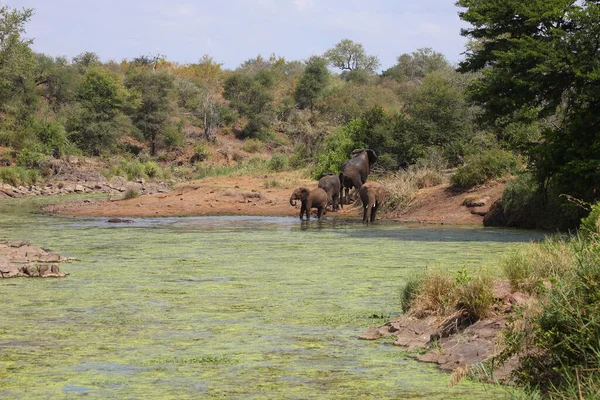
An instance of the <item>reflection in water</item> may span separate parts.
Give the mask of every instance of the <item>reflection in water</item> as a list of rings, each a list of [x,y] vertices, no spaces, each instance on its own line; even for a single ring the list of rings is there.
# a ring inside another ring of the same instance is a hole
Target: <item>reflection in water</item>
[[[399,293],[409,273],[435,265],[449,269],[491,267],[502,253],[515,244],[542,237],[537,232],[453,227],[411,226],[383,222],[365,226],[359,222],[330,219],[299,222],[299,218],[225,217],[136,219],[132,225],[107,224],[106,218],[61,218],[29,213],[45,199],[0,202],[0,233],[8,239],[24,239],[81,260],[62,267],[72,275],[62,280],[13,280],[0,283],[3,311],[0,320],[0,397],[23,399],[83,395],[94,398],[188,398],[211,397],[242,398],[497,398],[505,396],[503,389],[467,382],[448,389],[448,375],[429,365],[416,362],[388,341],[367,342],[356,339],[369,326],[378,325],[399,312]]]

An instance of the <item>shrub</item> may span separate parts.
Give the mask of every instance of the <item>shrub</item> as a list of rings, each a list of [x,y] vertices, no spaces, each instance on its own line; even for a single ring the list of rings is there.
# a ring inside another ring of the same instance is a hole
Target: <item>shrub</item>
[[[582,219],[581,223],[580,228],[585,235],[590,236],[595,236],[600,235],[600,203],[597,203],[593,205],[592,204],[590,213],[587,217]]]
[[[204,144],[202,143],[198,143],[194,148],[194,153],[190,161],[193,163],[200,162],[205,161],[203,160],[209,159],[208,158],[210,154],[208,150]]]
[[[268,163],[268,169],[275,172],[279,172],[285,170],[289,168],[289,157],[285,154],[279,153],[277,153],[272,156]]]
[[[562,275],[552,274],[552,284],[539,303],[539,311],[529,316],[524,321],[520,318],[513,323],[506,332],[504,340],[507,345],[501,359],[507,359],[515,355],[519,356],[521,363],[517,376],[520,382],[532,388],[538,388],[547,394],[547,398],[596,398],[600,379],[600,320],[597,313],[600,308],[600,264],[599,260],[600,244],[596,239],[586,241],[578,237],[563,245],[569,247],[573,255],[571,267],[566,269]]]
[[[463,270],[459,270],[456,280],[456,296],[457,308],[464,309],[475,319],[479,319],[484,318],[489,315],[492,306],[494,302],[494,298],[491,287],[492,283],[492,278],[487,275],[480,274],[475,277],[471,277]]]
[[[423,273],[416,273],[409,276],[406,285],[403,289],[401,293],[401,307],[403,312],[406,313],[412,308],[416,299],[418,295],[421,291],[426,277]]]
[[[133,180],[145,177],[145,169],[143,164],[136,160],[130,161],[125,160],[121,164],[118,169],[117,173],[121,173],[125,174],[126,178],[129,180]]]
[[[242,149],[243,150],[250,153],[258,153],[263,151],[264,149],[264,145],[260,140],[256,139],[247,139],[244,143]]]
[[[143,163],[143,167],[145,175],[146,175],[150,178],[155,178],[159,176],[161,171],[159,166],[154,162],[150,161]]]
[[[134,188],[132,187],[128,187],[125,192],[123,198],[126,199],[131,199],[136,198],[139,196],[139,192]]]
[[[17,156],[17,165],[22,167],[29,168],[39,168],[45,160],[47,160],[48,156],[42,152],[40,146],[35,145],[31,145],[22,149]]]
[[[31,169],[24,168],[16,166],[11,167],[0,167],[0,181],[9,184],[13,186],[19,186],[21,185],[26,186],[31,185],[37,183],[41,179],[39,171]]]
[[[468,188],[485,183],[489,180],[502,177],[507,174],[516,172],[518,168],[523,162],[511,152],[498,149],[491,149],[469,157],[467,157],[465,165],[459,167],[450,180],[455,187]]]

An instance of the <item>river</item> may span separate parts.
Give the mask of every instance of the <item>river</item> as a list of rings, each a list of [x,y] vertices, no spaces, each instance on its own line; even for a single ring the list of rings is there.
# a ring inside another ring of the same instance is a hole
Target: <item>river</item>
[[[0,236],[11,240],[26,239],[31,243],[80,260],[60,266],[71,275],[63,279],[13,279],[0,281],[0,396],[15,399],[95,398],[142,399],[228,398],[251,399],[360,398],[495,399],[509,396],[505,388],[466,381],[449,388],[449,375],[430,365],[415,361],[389,339],[371,342],[356,339],[370,326],[380,325],[400,312],[400,292],[409,274],[427,268],[468,269],[495,268],[500,256],[518,244],[542,237],[540,233],[503,229],[411,225],[381,222],[366,227],[356,221],[337,221],[331,217],[321,221],[301,222],[295,218],[251,217],[205,217],[138,219],[132,224],[109,224],[105,218],[68,218],[32,213],[40,204],[57,199],[35,198],[0,201]]]

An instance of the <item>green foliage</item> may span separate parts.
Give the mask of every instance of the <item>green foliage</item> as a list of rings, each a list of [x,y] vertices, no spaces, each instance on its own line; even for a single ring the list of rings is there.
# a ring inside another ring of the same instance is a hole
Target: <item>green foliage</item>
[[[10,167],[0,167],[0,182],[4,182],[13,186],[27,186],[35,184],[41,180],[40,174],[37,169],[30,169],[17,166]]]
[[[470,188],[484,183],[490,180],[500,178],[517,171],[521,163],[518,157],[509,151],[498,149],[492,149],[467,157],[465,165],[459,167],[451,179],[453,185],[460,188]]]
[[[329,172],[339,173],[342,165],[349,157],[351,152],[355,149],[355,145],[351,137],[353,129],[356,129],[359,125],[361,121],[354,120],[336,131],[325,139],[325,147],[324,151],[319,157],[312,175],[314,179],[318,179],[326,173]]]
[[[300,109],[308,108],[312,111],[326,89],[329,79],[330,74],[327,65],[327,60],[320,57],[311,57],[307,62],[306,68],[298,84],[294,93],[294,97]]]
[[[391,78],[399,82],[421,80],[428,74],[435,71],[443,70],[447,70],[451,68],[449,63],[443,54],[434,51],[430,48],[421,48],[410,54],[405,53],[399,56],[396,65],[384,71],[381,76]]]
[[[143,162],[144,174],[150,178],[156,178],[160,176],[161,170],[159,166],[155,162],[149,161],[144,163]]]
[[[194,154],[192,157],[193,162],[200,162],[205,160],[208,159],[208,158],[210,154],[205,144],[201,143],[198,143],[194,148]]]
[[[572,254],[567,267],[560,270],[553,269],[551,265],[547,265],[550,286],[543,294],[539,310],[520,316],[522,320],[509,326],[505,334],[505,349],[501,357],[504,360],[516,355],[521,359],[517,377],[521,383],[533,388],[538,388],[549,398],[592,398],[597,392],[597,386],[600,381],[600,321],[597,317],[597,311],[600,306],[600,243],[596,240],[585,240],[575,238],[562,244]],[[552,254],[545,258],[546,253],[542,248],[536,256],[540,258],[537,262],[541,264],[546,260],[553,260]]]
[[[330,65],[343,70],[355,71],[358,70],[365,70],[369,72],[374,73],[380,65],[379,59],[375,56],[371,56],[367,55],[362,44],[354,42],[348,39],[343,39],[332,48],[325,52],[324,57],[329,60]]]
[[[32,169],[35,168],[39,168],[42,164],[48,157],[42,150],[41,146],[34,143],[22,149],[21,150],[17,157],[17,165],[23,167]]]
[[[132,116],[133,123],[143,134],[145,138],[150,144],[151,155],[155,155],[159,142],[165,133],[167,122],[169,115],[169,96],[173,87],[173,77],[169,74],[165,72],[156,72],[144,70],[131,70],[126,79],[125,85],[139,96],[140,100],[139,106],[133,111]]]
[[[264,143],[259,140],[255,139],[247,139],[244,143],[242,149],[247,152],[252,153],[259,153],[263,151],[264,149]]]
[[[414,273],[408,277],[405,287],[401,290],[401,307],[403,312],[405,313],[409,312],[414,303],[418,296],[422,291],[423,286],[426,278],[426,274],[418,273]]]
[[[230,101],[231,106],[242,116],[246,117],[248,122],[243,132],[244,137],[257,137],[264,133],[270,129],[275,120],[274,103],[274,90],[275,84],[273,72],[268,70],[260,70],[252,76],[239,73],[234,74],[227,78],[225,82],[223,96]]]
[[[591,210],[588,216],[581,220],[580,230],[585,234],[589,236],[596,236],[600,235],[600,203],[596,203],[591,206]]]
[[[565,229],[578,226],[585,210],[568,201],[566,197],[560,195],[559,189],[550,182],[546,187],[541,186],[534,175],[529,172],[519,174],[516,180],[509,181],[502,196],[502,202],[504,226],[510,226],[528,228],[557,229]]]
[[[275,153],[271,158],[268,163],[268,169],[274,172],[278,172],[283,171],[289,168],[289,156],[285,154],[279,153]]]
[[[600,170],[596,167],[600,161],[597,150],[600,146],[599,124],[600,106],[600,94],[598,87],[600,80],[600,58],[596,56],[600,33],[598,21],[600,17],[600,3],[594,1],[576,2],[563,0],[534,1],[525,3],[517,0],[499,2],[492,0],[477,1],[459,0],[456,4],[464,8],[459,17],[473,26],[463,30],[463,34],[475,40],[477,45],[471,47],[461,65],[461,71],[482,71],[483,78],[472,83],[470,90],[472,98],[483,107],[485,119],[490,122],[526,115],[530,121],[544,122],[548,117],[552,123],[543,125],[542,138],[536,146],[530,146],[531,169],[540,185],[554,185],[557,193],[568,194],[584,201],[591,202],[598,200],[600,195],[595,189],[600,185]]]

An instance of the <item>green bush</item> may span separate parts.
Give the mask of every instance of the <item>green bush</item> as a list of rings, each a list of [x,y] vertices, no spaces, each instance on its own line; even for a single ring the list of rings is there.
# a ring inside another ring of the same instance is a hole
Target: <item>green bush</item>
[[[38,170],[24,168],[16,166],[11,167],[0,167],[0,182],[4,182],[13,186],[19,186],[21,185],[26,186],[30,185],[35,184],[40,181],[41,177]]]
[[[155,162],[150,161],[143,163],[144,174],[150,178],[155,178],[160,176],[161,170],[159,166]]]
[[[143,164],[136,160],[130,161],[125,160],[121,164],[117,169],[116,174],[124,174],[127,179],[131,181],[140,178],[146,177],[144,164]]]
[[[523,162],[511,152],[506,150],[492,149],[467,157],[465,165],[459,167],[451,179],[453,186],[461,188],[470,188],[484,183],[492,179],[496,179],[517,171]]]
[[[279,172],[285,170],[289,168],[289,159],[288,155],[280,153],[275,153],[269,161],[268,164],[268,169],[274,172]]]
[[[593,205],[592,204],[590,213],[587,217],[583,218],[581,222],[580,228],[584,233],[585,235],[592,236],[600,235],[600,203],[597,203]]]
[[[22,167],[29,168],[39,168],[43,162],[47,160],[48,156],[42,152],[41,146],[37,145],[31,145],[22,149],[17,156],[17,165]]]
[[[264,149],[264,145],[260,140],[254,139],[247,139],[244,143],[242,150],[243,150],[250,153],[258,153],[263,151]]]
[[[208,158],[210,154],[208,150],[205,145],[206,144],[200,143],[198,143],[194,148],[194,153],[190,161],[191,163],[201,162],[207,159],[209,159]]]
[[[561,275],[552,273],[550,277],[551,285],[542,298],[539,311],[525,317],[521,316],[506,332],[504,340],[506,344],[502,359],[507,359],[516,355],[520,356],[521,363],[517,376],[520,382],[530,387],[540,389],[549,398],[596,398],[600,380],[600,320],[597,313],[600,308],[600,243],[596,238],[590,241],[576,238],[563,244],[569,247],[574,255],[571,266]]]

